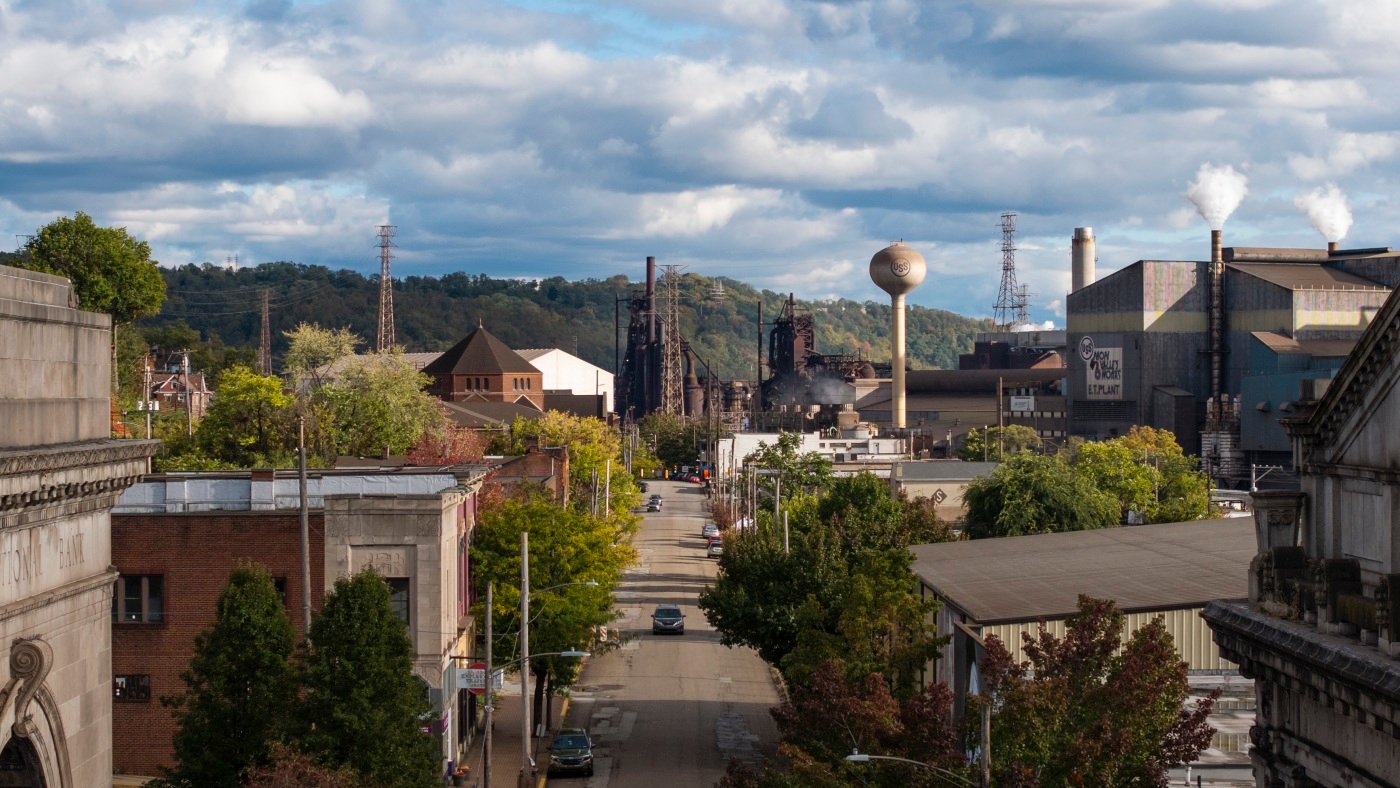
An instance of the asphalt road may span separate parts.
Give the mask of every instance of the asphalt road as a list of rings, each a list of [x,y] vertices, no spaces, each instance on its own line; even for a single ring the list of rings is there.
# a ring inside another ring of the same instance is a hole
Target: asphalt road
[[[590,659],[574,692],[565,724],[588,729],[595,742],[595,775],[591,778],[550,778],[550,785],[584,784],[601,788],[678,788],[716,785],[732,756],[753,761],[761,754],[771,755],[779,738],[768,710],[779,701],[768,667],[752,650],[725,648],[696,605],[698,593],[715,578],[717,561],[707,558],[700,531],[705,518],[703,488],[694,484],[650,481],[649,491],[663,494],[663,512],[647,514],[634,541],[640,560],[621,585],[616,599],[624,618],[617,622],[625,642],[619,650]],[[684,635],[652,635],[649,616],[657,603],[677,603],[686,614]]]

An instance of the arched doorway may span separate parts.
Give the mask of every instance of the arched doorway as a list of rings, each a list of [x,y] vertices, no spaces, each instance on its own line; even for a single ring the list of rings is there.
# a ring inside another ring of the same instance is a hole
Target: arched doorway
[[[47,784],[44,778],[38,754],[29,739],[16,736],[12,736],[0,752],[0,788],[46,788]]]

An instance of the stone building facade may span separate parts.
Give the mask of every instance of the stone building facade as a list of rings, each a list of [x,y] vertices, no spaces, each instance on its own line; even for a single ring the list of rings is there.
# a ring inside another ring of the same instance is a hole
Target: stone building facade
[[[1316,383],[1306,384],[1284,425],[1291,439],[1302,488],[1297,492],[1263,492],[1253,495],[1258,552],[1251,565],[1248,604],[1214,602],[1203,613],[1223,654],[1238,664],[1243,675],[1256,680],[1257,722],[1251,731],[1254,778],[1260,788],[1331,786],[1370,788],[1400,785],[1400,438],[1400,297],[1392,293],[1326,389]]]
[[[69,281],[58,277],[0,266],[0,687],[0,765],[6,786],[64,788],[108,785],[112,779],[112,682],[110,642],[114,580],[110,557],[110,510],[122,491],[147,471],[154,443],[110,440],[110,317],[77,310]]]

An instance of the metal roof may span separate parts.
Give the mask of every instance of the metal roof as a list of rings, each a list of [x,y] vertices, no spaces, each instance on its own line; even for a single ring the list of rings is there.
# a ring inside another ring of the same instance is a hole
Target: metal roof
[[[914,573],[948,603],[980,624],[1014,623],[1065,618],[1076,611],[1079,594],[1114,600],[1124,612],[1144,612],[1202,606],[1213,599],[1243,599],[1248,595],[1248,565],[1257,552],[1253,518],[1219,519],[943,543],[912,546]]]
[[[1226,267],[1291,290],[1323,289],[1338,290],[1369,290],[1384,291],[1389,289],[1378,283],[1353,274],[1323,265],[1304,263],[1226,263]]]
[[[1274,352],[1281,355],[1307,355],[1315,357],[1346,357],[1356,345],[1356,339],[1309,339],[1297,340],[1277,332],[1257,331],[1250,333],[1253,337]]]
[[[972,462],[953,459],[933,460],[905,461],[897,463],[897,478],[904,481],[967,481],[988,475],[1000,464],[995,462]]]

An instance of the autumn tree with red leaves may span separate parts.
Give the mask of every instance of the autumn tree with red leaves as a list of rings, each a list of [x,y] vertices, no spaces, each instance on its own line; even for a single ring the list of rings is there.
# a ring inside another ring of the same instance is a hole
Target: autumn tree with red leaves
[[[737,764],[731,768],[723,785],[733,788],[775,788],[779,786],[842,786],[855,784],[894,787],[947,785],[947,777],[971,777],[964,761],[961,733],[951,720],[951,694],[945,684],[933,684],[900,701],[891,691],[888,683],[879,672],[851,680],[842,665],[828,660],[815,668],[806,682],[792,687],[790,699],[771,711],[784,738],[780,751],[791,767],[786,775],[771,769],[760,772]],[[854,750],[912,760],[915,764],[876,760],[866,763],[850,763],[844,758]]]
[[[1167,769],[1194,761],[1209,744],[1215,730],[1206,722],[1219,691],[1185,706],[1189,691],[1186,663],[1180,659],[1160,617],[1131,634],[1119,650],[1126,617],[1112,601],[1079,596],[1078,612],[1067,619],[1064,637],[1053,636],[1043,625],[1035,635],[1023,634],[1026,662],[1017,663],[1003,644],[993,636],[987,639],[988,658],[984,664],[984,689],[995,699],[992,723],[992,762],[998,785],[1167,786]]]

